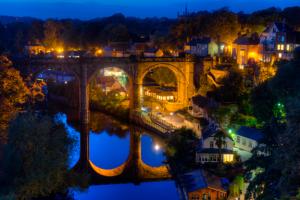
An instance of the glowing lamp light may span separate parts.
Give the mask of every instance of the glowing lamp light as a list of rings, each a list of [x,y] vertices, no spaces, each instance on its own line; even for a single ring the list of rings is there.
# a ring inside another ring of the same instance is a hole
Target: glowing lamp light
[[[64,51],[64,49],[62,48],[58,48],[55,50],[59,53],[63,53]]]
[[[160,150],[160,146],[157,144],[155,144],[154,147],[155,151],[159,151]]]
[[[170,116],[173,116],[175,114],[172,112],[171,111]]]
[[[257,53],[255,52],[249,52],[248,56],[251,58],[252,58],[256,59],[257,57]]]
[[[243,70],[244,69],[244,65],[240,64],[239,67],[239,69]]]
[[[156,110],[159,110],[159,106],[156,106]]]
[[[233,133],[233,130],[232,129],[228,129],[228,133],[231,134]]]
[[[96,49],[96,55],[100,55],[104,52],[103,51],[102,49],[98,49],[97,51]]]

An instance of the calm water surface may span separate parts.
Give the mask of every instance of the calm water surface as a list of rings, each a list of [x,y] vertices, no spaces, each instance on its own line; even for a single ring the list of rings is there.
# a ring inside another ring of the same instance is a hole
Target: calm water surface
[[[129,154],[130,138],[130,130],[128,126],[120,123],[112,118],[100,113],[93,113],[91,117],[90,146],[90,160],[99,167],[106,169],[111,169],[117,167],[125,162]],[[138,186],[131,183],[125,184],[103,185],[91,185],[85,192],[74,190],[73,192],[76,200],[92,200],[96,199],[107,200],[115,200],[119,199],[132,200],[161,200],[178,199],[177,191],[174,181],[171,180],[167,181],[141,183]],[[158,137],[146,131],[142,134],[141,138],[142,158],[145,163],[151,166],[162,166],[165,159],[163,153],[163,141]],[[64,122],[69,134],[76,138],[77,146],[70,159],[70,167],[75,165],[79,158],[79,132],[69,124],[67,122],[67,116],[61,113],[59,119]]]

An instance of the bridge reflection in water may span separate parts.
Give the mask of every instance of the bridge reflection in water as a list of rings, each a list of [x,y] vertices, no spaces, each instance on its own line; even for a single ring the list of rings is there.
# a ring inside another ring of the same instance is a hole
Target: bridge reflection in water
[[[158,167],[154,167],[150,166],[143,162],[141,154],[141,135],[142,131],[136,127],[130,127],[130,148],[128,157],[126,161],[121,165],[113,169],[104,169],[97,166],[90,160],[89,148],[89,132],[90,130],[88,124],[82,124],[80,132],[80,158],[78,162],[73,169],[80,172],[88,172],[91,177],[91,184],[106,184],[129,183],[135,183],[137,184],[141,182],[158,181],[172,179],[167,166],[163,165]]]

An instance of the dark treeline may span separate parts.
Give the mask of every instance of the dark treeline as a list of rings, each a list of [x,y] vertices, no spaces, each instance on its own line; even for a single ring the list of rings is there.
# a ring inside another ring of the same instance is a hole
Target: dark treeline
[[[190,36],[209,36],[216,40],[228,43],[232,42],[239,34],[259,32],[263,31],[264,27],[270,23],[276,21],[284,21],[289,25],[297,29],[300,27],[300,19],[295,16],[300,16],[300,7],[291,7],[283,9],[270,8],[247,14],[241,12],[235,13],[225,8],[211,12],[205,11],[201,11],[193,13],[187,13],[178,17],[177,19],[159,18],[147,18],[143,19],[132,17],[126,17],[121,14],[116,14],[112,16],[103,18],[99,18],[87,21],[68,19],[57,20],[51,19],[45,21],[36,19],[12,21],[9,23],[4,23],[0,24],[0,52],[8,52],[13,53],[22,52],[25,45],[29,43],[34,44],[39,42],[49,47],[58,46],[56,45],[73,48],[88,48],[98,46],[103,46],[110,42],[126,42],[134,41],[142,35],[147,37],[151,34],[154,44],[159,47],[171,47],[175,48],[184,43]]]
[[[0,52],[8,51],[13,53],[22,51],[25,45],[29,43],[34,44],[40,42],[45,45],[50,47],[59,45],[60,46],[75,48],[85,48],[105,45],[109,42],[121,42],[132,41],[142,35],[148,36],[153,35],[159,37],[168,34],[170,26],[175,23],[175,19],[159,18],[151,18],[141,19],[130,17],[126,17],[121,14],[116,14],[109,17],[96,19],[88,21],[84,21],[69,19],[57,20],[51,19],[44,21],[35,19],[30,22],[17,22],[6,24],[7,25],[0,24]]]

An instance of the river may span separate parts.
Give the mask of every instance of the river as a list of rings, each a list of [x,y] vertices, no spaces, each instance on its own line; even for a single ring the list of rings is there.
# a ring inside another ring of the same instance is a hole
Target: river
[[[119,166],[126,161],[129,153],[130,141],[130,125],[122,123],[111,117],[101,113],[95,113],[91,113],[90,138],[90,160],[97,166],[106,169],[111,169]],[[90,185],[87,190],[83,191],[72,189],[75,200],[95,200],[93,199],[110,200],[124,199],[127,200],[146,200],[150,199],[163,200],[170,199],[174,200],[178,199],[177,189],[173,180],[165,180],[167,181],[148,182],[136,184],[130,183],[122,184],[100,185]],[[163,140],[159,137],[147,131],[143,131],[141,137],[141,153],[143,162],[151,166],[155,167],[163,165],[165,158],[163,154],[164,148]],[[60,118],[64,123],[69,134],[76,138],[77,145],[73,153],[70,158],[70,167],[73,167],[77,162],[79,158],[80,148],[79,146],[80,134],[75,127],[76,125],[72,125],[67,122],[67,114],[60,114]]]

